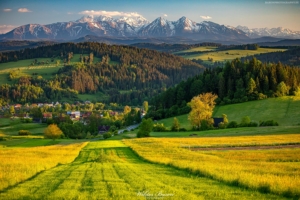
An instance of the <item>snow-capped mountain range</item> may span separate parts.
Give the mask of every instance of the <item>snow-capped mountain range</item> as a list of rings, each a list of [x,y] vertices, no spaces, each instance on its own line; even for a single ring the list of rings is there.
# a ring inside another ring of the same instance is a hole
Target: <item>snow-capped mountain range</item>
[[[67,40],[72,40],[89,35],[109,37],[178,37],[182,37],[200,40],[248,40],[246,39],[265,36],[269,36],[289,38],[300,38],[300,32],[294,32],[287,29],[278,28],[272,29],[250,29],[244,26],[235,27],[222,25],[209,21],[205,21],[198,23],[191,20],[185,17],[181,17],[178,21],[170,21],[160,17],[151,22],[141,16],[133,17],[124,17],[114,18],[106,16],[86,16],[77,20],[68,22],[59,22],[47,25],[33,24],[29,24],[18,27],[7,33],[0,35],[0,39],[44,39]]]
[[[294,31],[280,27],[274,28],[257,28],[249,29],[248,27],[244,26],[237,26],[236,28],[241,30],[246,33],[248,37],[253,38],[263,37],[267,36],[281,38],[299,39],[300,37],[300,31]]]

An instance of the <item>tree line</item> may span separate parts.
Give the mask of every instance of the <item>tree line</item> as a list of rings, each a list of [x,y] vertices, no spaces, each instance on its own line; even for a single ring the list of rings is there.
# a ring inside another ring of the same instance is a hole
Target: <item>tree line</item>
[[[238,103],[253,100],[257,100],[272,97],[276,97],[295,94],[299,91],[300,81],[300,68],[288,66],[281,63],[264,63],[253,57],[251,60],[241,61],[239,58],[226,63],[224,67],[218,67],[210,69],[206,69],[204,72],[178,84],[176,87],[170,88],[161,94],[153,98],[150,102],[152,106],[148,113],[148,117],[151,117],[157,119],[174,116],[190,112],[190,108],[186,104],[196,95],[203,93],[211,92],[218,95],[216,102],[221,105],[223,104]]]

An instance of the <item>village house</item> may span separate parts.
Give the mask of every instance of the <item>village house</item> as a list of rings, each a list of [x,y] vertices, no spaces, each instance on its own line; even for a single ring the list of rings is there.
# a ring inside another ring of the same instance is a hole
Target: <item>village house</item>
[[[69,115],[72,121],[73,120],[79,120],[80,118],[80,111],[67,111],[67,115]]]
[[[52,113],[48,113],[50,112],[46,113],[43,113],[43,119],[51,119],[52,117]]]
[[[20,104],[15,104],[14,107],[16,109],[21,109],[22,105]]]

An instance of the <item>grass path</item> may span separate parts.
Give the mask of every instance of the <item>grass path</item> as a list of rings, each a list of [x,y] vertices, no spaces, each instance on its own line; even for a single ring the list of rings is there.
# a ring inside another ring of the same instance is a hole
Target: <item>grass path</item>
[[[168,166],[158,164],[154,164],[141,160],[130,148],[126,146],[120,141],[97,141],[95,142],[90,142],[86,147],[82,149],[79,155],[72,163],[58,166],[52,169],[43,172],[30,179],[11,188],[0,192],[0,199],[105,199],[283,199],[278,196],[260,193],[231,186],[209,179],[192,175],[183,170],[178,170]]]

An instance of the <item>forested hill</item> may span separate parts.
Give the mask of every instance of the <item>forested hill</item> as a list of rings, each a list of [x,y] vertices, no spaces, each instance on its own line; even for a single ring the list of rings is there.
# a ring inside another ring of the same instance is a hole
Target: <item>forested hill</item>
[[[224,104],[237,103],[252,100],[256,100],[287,95],[300,94],[300,68],[284,65],[280,63],[274,64],[269,64],[263,63],[255,58],[253,58],[249,61],[245,61],[243,62],[238,59],[226,63],[223,69],[219,67],[211,69],[207,69],[201,74],[182,82],[175,87],[169,89],[165,92],[153,98],[151,102],[152,106],[152,111],[148,112],[148,116],[157,119],[174,116],[181,114],[188,113],[190,109],[186,104],[195,96],[202,93],[211,92],[218,95],[217,104]]]
[[[271,62],[275,63],[282,62],[280,63],[296,66],[300,66],[300,47],[297,47],[293,48],[283,52],[274,52],[257,55],[255,55],[257,59],[262,61],[263,62]],[[247,56],[249,57],[245,57],[241,58],[242,61],[248,59],[249,60],[253,57],[251,56]],[[278,47],[281,48],[283,47]]]
[[[96,43],[62,43],[49,46],[44,46],[32,49],[27,49],[11,52],[0,53],[0,62],[18,61],[24,59],[33,59],[33,63],[36,58],[48,58],[52,61],[60,59],[60,63],[64,63],[64,67],[60,68],[56,74],[49,80],[36,76],[19,77],[12,80],[12,84],[1,85],[0,92],[1,98],[7,101],[10,99],[20,103],[29,102],[54,101],[72,97],[75,101],[77,93],[87,94],[93,94],[100,91],[110,97],[108,101],[120,103],[140,103],[148,97],[155,95],[187,78],[198,74],[204,70],[203,66],[180,57],[165,53],[161,53],[153,50],[141,49],[134,47],[102,44]],[[72,58],[74,54],[81,54],[77,61]],[[98,56],[100,62],[94,62]],[[29,91],[35,92],[32,95]],[[31,87],[30,91],[27,87]],[[126,90],[121,92],[119,90]]]

